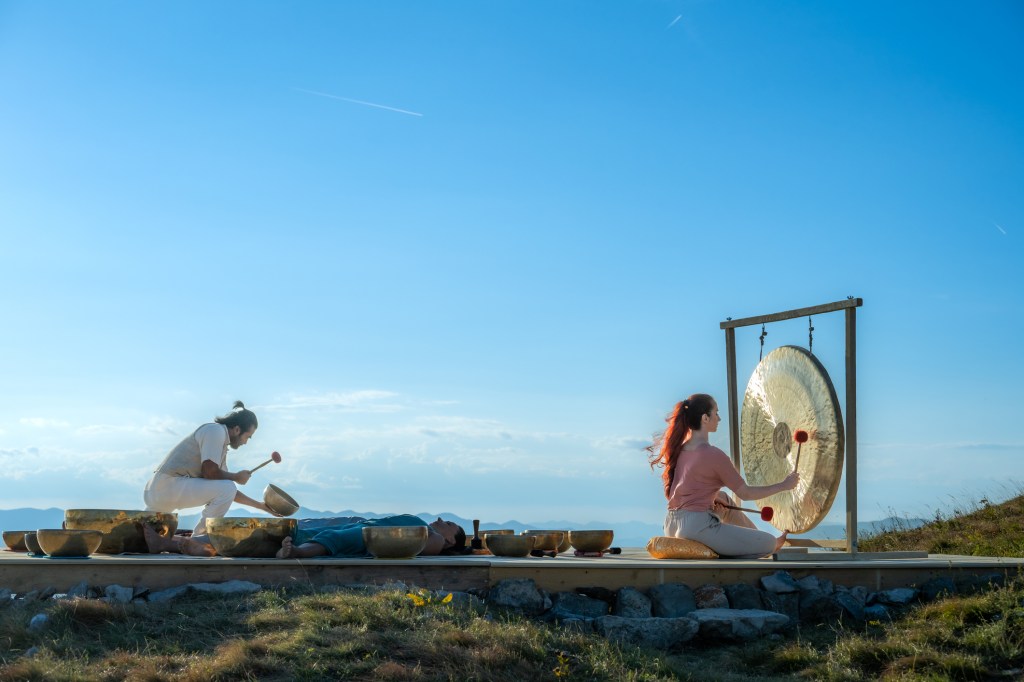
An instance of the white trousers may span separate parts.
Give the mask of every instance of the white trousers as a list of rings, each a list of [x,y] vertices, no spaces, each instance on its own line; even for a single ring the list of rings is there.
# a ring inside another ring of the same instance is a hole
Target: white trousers
[[[202,514],[193,531],[194,536],[207,535],[206,518],[222,518],[227,512],[237,492],[236,484],[229,480],[215,480],[182,476],[172,476],[156,473],[145,487],[144,496],[147,511],[173,512],[182,509],[203,506]]]

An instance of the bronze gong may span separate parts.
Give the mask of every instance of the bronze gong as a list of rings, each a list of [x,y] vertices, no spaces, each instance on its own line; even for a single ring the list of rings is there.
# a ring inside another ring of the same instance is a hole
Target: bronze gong
[[[800,534],[811,530],[827,515],[837,492],[843,468],[845,439],[840,410],[834,388],[825,369],[809,351],[795,346],[782,346],[770,352],[757,366],[748,383],[743,402],[740,421],[742,464],[748,486],[772,485],[783,480],[797,464],[797,444],[792,435],[798,430],[806,431],[810,438],[801,446],[798,466],[801,479],[796,488],[757,501],[758,507],[771,506],[775,511],[771,523],[778,529]]]

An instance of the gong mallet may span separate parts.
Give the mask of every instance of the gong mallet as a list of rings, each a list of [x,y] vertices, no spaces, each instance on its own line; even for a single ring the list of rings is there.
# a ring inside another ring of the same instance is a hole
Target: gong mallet
[[[742,507],[719,503],[719,505],[725,508],[752,513],[759,513],[762,520],[768,522],[772,520],[774,516],[774,509],[770,506],[766,506],[759,510],[743,508]]]
[[[272,462],[276,463],[280,463],[282,460],[282,456],[276,451],[271,453],[271,458],[262,463],[256,467],[250,470],[250,473],[253,473],[264,466]]]
[[[797,470],[800,458],[801,445],[809,440],[809,434],[804,430],[800,429],[795,431],[794,435],[794,439],[798,444],[797,454],[794,467],[794,471]]]

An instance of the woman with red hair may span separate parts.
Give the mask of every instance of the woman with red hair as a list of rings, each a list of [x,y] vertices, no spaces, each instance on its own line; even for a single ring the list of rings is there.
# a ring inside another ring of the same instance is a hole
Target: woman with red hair
[[[709,443],[709,435],[717,430],[720,420],[716,401],[708,394],[695,394],[677,404],[667,420],[668,426],[661,438],[649,447],[651,467],[663,467],[664,492],[669,503],[664,528],[665,535],[693,540],[708,546],[722,557],[735,558],[757,558],[774,553],[784,544],[788,531],[777,537],[760,530],[742,513],[723,507],[731,502],[721,489],[729,488],[742,500],[757,500],[797,487],[800,475],[794,471],[778,484],[762,486],[748,486],[727,454]]]

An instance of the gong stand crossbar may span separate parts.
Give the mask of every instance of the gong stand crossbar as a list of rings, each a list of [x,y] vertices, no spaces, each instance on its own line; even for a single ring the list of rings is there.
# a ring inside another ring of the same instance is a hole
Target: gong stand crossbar
[[[725,333],[728,392],[728,403],[730,446],[733,460],[740,471],[740,432],[737,381],[735,332],[737,328],[841,311],[845,312],[845,395],[846,399],[845,420],[845,450],[846,544],[846,550],[852,554],[857,553],[857,482],[856,379],[856,308],[863,306],[863,299],[851,297],[845,300],[766,315],[737,319],[729,318],[719,324]]]

